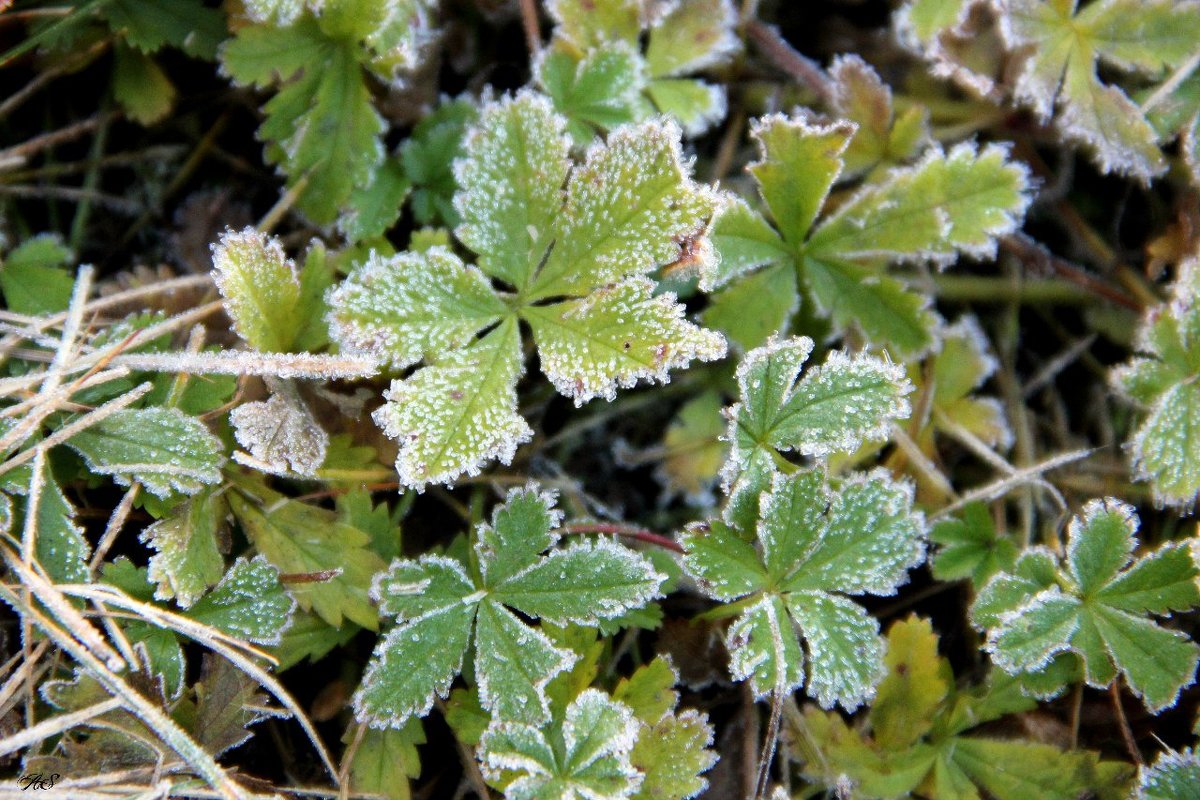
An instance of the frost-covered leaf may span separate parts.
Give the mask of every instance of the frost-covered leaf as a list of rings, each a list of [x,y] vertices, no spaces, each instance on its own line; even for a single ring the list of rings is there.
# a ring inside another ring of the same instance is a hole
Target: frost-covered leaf
[[[871,697],[883,671],[883,645],[878,636],[878,623],[845,595],[894,593],[910,569],[924,560],[924,520],[912,507],[912,488],[894,483],[881,472],[853,476],[832,488],[821,470],[808,470],[786,477],[778,475],[762,501],[756,535],[760,551],[719,523],[712,523],[708,532],[693,530],[684,537],[685,565],[706,593],[718,599],[757,598],[731,626],[727,640],[735,679],[750,679],[756,695],[788,691],[804,684],[806,667],[797,632],[804,636],[807,652],[808,690],[826,709],[837,703],[852,710]]]
[[[532,327],[544,371],[561,392],[581,402],[647,378],[666,381],[669,369],[724,353],[722,337],[683,320],[683,309],[669,293],[657,295],[646,275],[690,252],[709,253],[704,231],[718,201],[715,192],[694,182],[681,156],[678,128],[661,120],[621,128],[590,148],[582,164],[572,166],[565,120],[540,95],[524,92],[486,105],[466,138],[463,157],[456,161],[458,238],[478,254],[478,268],[464,266],[449,250],[435,247],[385,260],[376,256],[330,295],[332,331],[344,347],[387,355],[398,368],[424,360],[425,366],[393,384],[375,422],[400,443],[397,466],[403,486],[421,489],[429,483],[449,483],[465,472],[474,476],[490,460],[508,461],[533,431],[517,412],[515,385],[525,369],[518,319]],[[504,283],[516,293],[498,292],[488,278]]]
[[[247,741],[252,735],[248,729],[255,724],[274,715],[267,709],[267,698],[256,682],[226,659],[207,653],[204,658],[200,679],[195,685],[196,703],[193,736],[212,755],[217,756]]]
[[[288,592],[304,610],[313,610],[332,626],[341,626],[344,617],[373,631],[377,626],[377,614],[367,598],[372,579],[384,566],[382,560],[367,547],[370,537],[365,533],[338,520],[334,512],[284,497],[249,479],[239,478],[237,490],[227,493],[230,509],[251,542],[285,578],[295,576],[296,581],[287,585]]]
[[[517,412],[516,383],[523,372],[518,325],[511,318],[468,347],[451,352],[403,380],[394,381],[385,396],[388,402],[374,413],[374,420],[386,433],[401,442],[397,465],[402,484],[419,489],[431,483],[449,483],[462,474],[476,475],[488,460],[509,464],[518,445],[532,437],[532,429]]]
[[[1006,149],[992,145],[979,150],[969,145],[958,145],[946,153],[933,147],[916,166],[893,170],[882,182],[865,187],[828,217],[811,236],[804,251],[817,260],[864,260],[883,256],[893,260],[924,260],[943,265],[953,262],[962,253],[978,259],[994,257],[996,237],[1014,231],[1029,203],[1027,171],[1022,165],[1009,161]]]
[[[197,621],[216,627],[233,636],[261,644],[277,644],[282,633],[289,627],[296,603],[287,593],[280,581],[279,571],[261,555],[252,560],[238,559],[213,590],[204,596],[188,609],[187,616]]]
[[[914,616],[891,624],[887,634],[888,645],[885,660],[887,674],[880,683],[869,716],[875,740],[884,748],[895,749],[911,746],[930,731],[937,711],[954,687],[953,678],[937,651],[937,637],[928,621]]]
[[[1200,374],[1200,260],[1191,257],[1181,265],[1170,302],[1149,311],[1138,333],[1137,349],[1145,354],[1117,368],[1111,375],[1113,384],[1131,399],[1148,408],[1148,415],[1131,440],[1131,455],[1136,477],[1150,481],[1158,501],[1178,505],[1190,505],[1200,490],[1200,415],[1200,390],[1195,377]]]
[[[469,575],[459,562],[447,556],[426,554],[417,560],[399,560],[377,578],[371,591],[382,613],[397,617],[398,624],[381,639],[353,702],[357,717],[375,727],[395,726],[429,711],[435,696],[445,697],[474,635],[474,670],[481,705],[498,719],[516,722],[542,723],[550,717],[546,683],[574,663],[578,657],[517,617],[509,607],[528,617],[585,625],[616,618],[658,596],[663,578],[643,556],[610,542],[582,543],[554,550],[560,514],[554,507],[554,496],[528,488],[511,492],[506,503],[496,509],[490,524],[478,527],[474,549],[479,565],[478,574]]]
[[[59,582],[87,582],[89,578],[88,560],[90,549],[83,530],[75,521],[75,510],[54,477],[49,464],[44,464],[42,476],[43,484],[37,509],[37,519],[35,549],[38,562],[51,578]],[[23,517],[27,507],[26,500],[18,500],[17,506]]]
[[[598,690],[587,689],[566,708],[561,737],[548,737],[544,731],[522,723],[496,722],[486,731],[480,743],[479,754],[486,777],[496,782],[510,770],[516,777],[505,787],[505,796],[511,800],[622,800],[631,796],[641,783],[642,777],[630,762],[630,753],[636,742],[637,723],[626,706],[613,700]]]
[[[312,476],[324,462],[330,438],[304,402],[291,386],[281,385],[267,400],[244,403],[230,412],[230,423],[239,444],[247,450],[252,458],[244,459],[240,453],[235,452],[234,459],[265,472],[282,475],[293,474]]]
[[[219,547],[218,536],[227,510],[224,500],[209,488],[174,508],[170,515],[146,528],[140,538],[157,552],[149,560],[149,579],[156,585],[155,598],[162,600],[174,598],[179,607],[188,608],[209,588],[220,581],[225,571],[225,563]]]
[[[329,320],[335,338],[345,351],[365,353],[386,360],[398,369],[410,366],[425,358],[469,344],[480,331],[494,324],[507,314],[507,308],[491,287],[485,275],[475,267],[466,265],[448,249],[435,247],[421,253],[403,253],[387,257],[374,253],[344,281],[331,290],[328,300],[331,310]]]
[[[587,152],[584,162],[572,170],[567,184],[565,202],[541,242],[549,251],[530,288],[530,299],[542,299],[565,295],[579,296],[627,277],[645,274],[678,258],[681,251],[680,242],[702,234],[705,222],[717,208],[717,197],[712,190],[691,180],[689,166],[682,158],[678,129],[673,123],[653,121],[617,129],[602,143],[595,143]]]
[[[923,431],[922,444],[932,451],[932,442],[928,439],[934,431],[953,425],[965,430],[986,444],[1006,450],[1012,443],[1013,435],[1000,400],[992,397],[979,397],[975,393],[996,370],[998,363],[992,354],[987,338],[975,317],[967,315],[941,330],[940,351],[933,357],[932,424]]]
[[[814,344],[806,336],[772,342],[748,353],[737,369],[740,400],[730,409],[727,439],[733,446],[724,474],[728,486],[760,453],[769,456],[775,451],[796,451],[805,455],[819,456],[852,451],[865,441],[886,438],[891,422],[909,415],[908,394],[913,390],[901,366],[864,354],[850,356],[837,350],[830,353],[824,364],[809,370],[800,378],[800,371]]]
[[[454,165],[459,188],[454,199],[455,209],[464,222],[456,229],[457,238],[479,255],[479,267],[487,274],[522,290],[529,286],[542,255],[557,237],[552,225],[563,205],[562,188],[570,166],[564,117],[558,115],[544,97],[524,91],[512,99],[484,107],[477,122],[466,135],[463,158]]]
[[[582,59],[577,59],[570,53],[560,50],[547,51],[536,66],[538,82],[551,99],[555,108],[570,119],[568,130],[575,142],[585,146],[592,140],[595,129],[608,130],[636,120],[639,98],[645,87],[644,67],[641,58],[633,48],[622,42],[586,53]]]
[[[1000,29],[1008,48],[1022,51],[1024,57],[1014,90],[1016,99],[1032,108],[1042,119],[1048,119],[1057,106],[1057,125],[1065,136],[1090,148],[1101,170],[1129,175],[1146,182],[1165,171],[1167,165],[1158,147],[1155,133],[1136,104],[1116,85],[1102,82],[1095,72],[1101,63],[1148,77],[1158,77],[1175,68],[1200,51],[1200,5],[1163,0],[1099,0],[1079,9],[1076,2],[1041,2],[1037,0],[995,0],[1002,23]]]
[[[165,497],[174,491],[189,495],[197,493],[203,486],[218,483],[221,478],[220,468],[224,461],[222,443],[211,434],[201,421],[172,408],[154,407],[141,409],[123,409],[112,413],[101,421],[70,438],[67,443],[83,457],[93,472],[112,476],[119,484],[127,486],[136,481],[157,497]]]
[[[1080,657],[1088,685],[1107,687],[1119,672],[1153,713],[1173,705],[1181,689],[1192,683],[1200,656],[1200,648],[1181,632],[1161,627],[1151,617],[1200,607],[1200,570],[1195,561],[1196,541],[1171,542],[1135,560],[1137,518],[1132,508],[1112,499],[1090,502],[1069,526],[1066,559],[1057,562],[1047,554],[1034,561],[1018,561],[1015,573],[1003,572],[993,578],[981,593],[971,613],[977,625],[988,628],[987,648],[996,664],[1014,675],[1040,672],[1056,654],[1070,652]]]
[[[727,426],[721,415],[722,403],[720,395],[709,390],[686,402],[672,420],[663,436],[662,445],[663,457],[655,474],[663,484],[668,495],[681,494],[691,504],[705,506],[713,504],[713,492],[721,467],[728,457],[728,445],[720,439]]]
[[[749,167],[776,230],[748,207],[735,204],[717,218],[713,235],[721,266],[702,270],[701,287],[714,288],[734,279],[752,280],[751,270],[767,265],[791,265],[819,314],[831,317],[839,328],[859,327],[872,340],[906,354],[919,354],[933,346],[937,319],[928,308],[928,299],[884,272],[885,264],[930,262],[945,266],[962,254],[978,258],[994,255],[996,238],[1015,229],[1029,202],[1029,182],[1026,168],[1009,160],[1005,149],[994,144],[981,150],[963,143],[947,153],[933,146],[918,164],[894,170],[866,184],[818,225],[817,220],[831,188],[845,168],[845,155],[858,129],[850,122],[820,125],[803,116],[787,117],[775,113],[759,119],[751,129],[762,157]],[[776,299],[769,316],[785,322],[796,302]],[[901,134],[907,139],[920,138],[910,129]]]
[[[642,278],[630,278],[610,287],[598,289],[583,299],[527,308],[523,315],[531,326],[541,360],[542,369],[557,389],[580,405],[598,396],[612,401],[618,386],[628,389],[644,378],[656,382],[668,382],[670,370],[684,367],[694,360],[711,361],[725,355],[725,342],[720,335],[684,320],[682,307],[671,293],[653,294],[653,282]]]
[[[1200,759],[1193,748],[1179,751],[1168,750],[1159,755],[1152,765],[1141,767],[1136,792],[1136,800],[1195,800],[1200,797]]]

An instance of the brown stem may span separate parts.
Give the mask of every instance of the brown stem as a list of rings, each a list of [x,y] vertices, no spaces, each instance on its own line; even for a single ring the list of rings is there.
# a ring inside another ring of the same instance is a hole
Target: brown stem
[[[535,0],[519,0],[519,6],[522,20],[522,24],[529,52],[532,56],[537,53],[540,47],[540,31]]]
[[[1001,244],[1004,249],[1026,263],[1052,273],[1081,287],[1087,291],[1102,297],[1117,305],[1139,312],[1143,310],[1141,302],[1089,273],[1081,267],[1053,254],[1038,242],[1022,233],[1015,233],[1001,238]]]
[[[1112,682],[1110,693],[1115,714],[1127,751],[1136,764],[1143,765],[1144,761],[1124,711],[1121,699],[1120,680]]]
[[[767,25],[756,19],[752,19],[747,23],[746,30],[748,36],[774,65],[794,80],[810,89],[825,103],[832,102],[833,92],[830,79],[817,63],[799,53],[783,38],[775,27]]]
[[[585,534],[589,533],[612,534],[629,538],[650,544],[682,554],[684,551],[681,545],[668,537],[643,529],[624,525],[604,523],[579,523],[563,526],[562,531],[569,534]]]

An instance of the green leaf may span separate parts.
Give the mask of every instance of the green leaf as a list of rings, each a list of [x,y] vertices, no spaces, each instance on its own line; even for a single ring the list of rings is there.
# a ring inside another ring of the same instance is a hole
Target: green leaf
[[[145,53],[153,52],[167,45],[182,49],[191,56],[208,60],[215,58],[218,46],[225,37],[225,18],[219,10],[206,7],[200,0],[112,0],[104,5],[103,12],[113,30],[123,35],[126,42]]]
[[[532,437],[532,429],[517,412],[516,383],[523,372],[518,325],[509,318],[473,345],[452,352],[401,381],[394,381],[385,396],[388,402],[373,414],[376,422],[388,435],[401,441],[397,467],[402,485],[420,489],[431,483],[449,483],[464,473],[475,475],[488,460],[510,463],[518,445]]]
[[[604,143],[589,148],[584,163],[572,170],[567,183],[565,203],[540,241],[550,252],[528,291],[531,301],[563,295],[581,295],[627,277],[647,274],[658,266],[674,261],[680,253],[680,242],[702,233],[705,221],[716,210],[717,198],[712,190],[691,180],[681,153],[678,128],[669,122],[653,121],[615,130]]]
[[[737,369],[740,400],[729,411],[730,426],[727,438],[733,445],[725,475],[728,483],[736,470],[744,469],[757,452],[797,451],[805,455],[826,456],[835,452],[851,452],[865,441],[886,439],[893,420],[905,418],[910,410],[906,395],[913,389],[900,366],[866,354],[851,356],[838,351],[831,352],[823,365],[811,369],[798,379],[800,371],[812,348],[812,340],[804,337],[771,342],[748,353]]]
[[[552,101],[555,109],[570,119],[568,130],[575,142],[586,146],[594,136],[593,129],[608,130],[635,120],[640,96],[645,86],[642,62],[635,49],[623,43],[613,43],[601,49],[585,53],[583,59],[577,59],[567,52],[556,50],[547,51],[536,66],[537,79]]]
[[[643,725],[630,756],[631,764],[644,775],[641,786],[631,797],[635,800],[687,800],[700,794],[709,784],[701,775],[717,763],[717,756],[710,748],[713,742],[713,732],[704,715],[690,709],[678,714],[666,713],[657,722]]]
[[[367,596],[372,578],[385,567],[382,560],[367,548],[369,535],[339,521],[334,512],[281,496],[256,483],[243,479],[237,491],[227,493],[230,509],[251,542],[283,576],[297,576],[298,581],[289,585],[288,590],[303,610],[313,610],[332,626],[341,626],[344,617],[373,631],[377,626],[377,615]]]
[[[74,278],[64,267],[72,261],[71,253],[56,236],[45,234],[28,239],[6,255],[0,265],[0,287],[8,309],[19,314],[38,315],[63,311],[68,307],[74,284]]]
[[[373,730],[368,728],[360,742],[350,769],[350,778],[353,791],[380,795],[388,800],[408,800],[412,797],[410,780],[420,775],[421,765],[417,746],[426,742],[425,733],[419,720],[411,719],[400,729]],[[343,743],[350,744],[355,737],[355,729],[351,726],[343,737]]]
[[[556,33],[579,48],[584,49],[615,41],[633,42],[637,40],[641,27],[641,4],[636,0],[551,0],[547,4],[547,10],[556,23]]]
[[[1000,573],[983,589],[972,611],[974,622],[988,629],[987,648],[996,664],[1012,675],[1041,673],[1054,655],[1070,651],[1080,656],[1089,686],[1106,687],[1120,674],[1153,713],[1174,705],[1180,690],[1193,682],[1200,655],[1200,648],[1181,632],[1163,628],[1149,617],[1200,607],[1200,570],[1195,561],[1196,541],[1169,544],[1154,553],[1129,562],[1136,545],[1137,518],[1132,509],[1116,500],[1091,501],[1069,527],[1066,560],[1058,564],[1048,553],[1017,562],[1016,574]]]
[[[467,99],[457,99],[442,103],[419,122],[401,146],[399,151],[405,174],[413,186],[411,206],[415,220],[424,226],[437,222],[450,226],[457,225],[460,220],[453,206],[453,197],[457,188],[453,167],[453,162],[463,154],[463,142],[467,127],[477,119],[476,107]]]
[[[94,473],[112,476],[120,485],[129,486],[136,480],[154,495],[164,499],[173,491],[189,495],[197,493],[206,485],[217,484],[221,479],[220,468],[224,461],[222,443],[211,434],[201,421],[172,408],[154,407],[141,409],[120,409],[70,438],[67,443],[82,456]]]
[[[334,336],[345,351],[366,353],[385,360],[398,370],[429,357],[470,344],[480,331],[493,325],[506,315],[507,308],[491,287],[485,275],[473,266],[466,265],[448,248],[434,247],[421,253],[402,253],[388,257],[374,253],[329,294],[329,304],[333,310],[329,318]]]
[[[176,97],[176,91],[166,74],[155,61],[140,51],[118,44],[114,49],[113,95],[129,117],[141,125],[148,126],[160,121],[170,113]]]
[[[1005,24],[999,27],[1008,47],[1024,55],[1014,90],[1016,98],[1033,109],[1044,121],[1058,107],[1057,124],[1064,136],[1089,148],[1102,171],[1130,175],[1146,182],[1166,170],[1166,162],[1157,146],[1155,133],[1136,104],[1117,86],[1101,82],[1095,71],[1101,63],[1153,76],[1175,68],[1199,51],[1196,43],[1200,34],[1200,8],[1167,0],[1102,0],[1078,10],[1075,2],[1046,4],[1032,0],[1011,0],[1005,4]]]
[[[596,291],[583,299],[523,309],[523,316],[531,326],[541,360],[542,370],[561,393],[573,399],[578,406],[596,397],[614,400],[617,387],[630,388],[643,379],[666,383],[670,370],[687,366],[693,360],[712,361],[725,355],[725,344],[721,335],[689,323],[683,317],[683,309],[669,293],[653,295],[653,282],[642,278],[632,278]]]
[[[833,106],[838,116],[858,125],[853,138],[844,155],[846,176],[861,174],[880,164],[899,164],[917,155],[917,150],[929,142],[928,111],[919,106],[897,117],[893,105],[892,93],[872,67],[855,54],[838,56],[828,70],[833,86]]]
[[[214,251],[214,281],[225,299],[226,308],[239,335],[255,349],[265,352],[289,352],[304,321],[300,306],[301,288],[295,265],[285,254],[280,242],[250,227],[239,232],[225,231]]]
[[[506,503],[495,510],[490,525],[479,525],[474,550],[479,569],[473,578],[450,556],[427,554],[416,560],[398,560],[376,579],[372,593],[383,613],[397,617],[399,624],[380,641],[353,702],[357,717],[377,727],[402,724],[407,717],[428,713],[435,695],[445,697],[475,630],[474,669],[481,704],[499,720],[541,724],[551,717],[546,684],[577,661],[575,655],[517,617],[508,605],[527,615],[583,625],[617,617],[656,598],[663,578],[643,556],[608,541],[579,543],[543,554],[556,543],[560,514],[554,508],[554,496],[531,487],[510,492]],[[430,660],[425,654],[431,647],[438,655]]]
[[[794,266],[788,261],[767,267],[732,283],[712,297],[701,318],[705,325],[719,330],[744,351],[764,345],[775,332],[787,330],[799,306],[799,297]],[[755,308],[755,314],[747,314],[747,308]]]
[[[276,95],[263,106],[268,117],[259,130],[259,137],[270,143],[266,157],[285,167],[290,188],[305,180],[298,204],[316,223],[333,223],[355,188],[369,184],[372,174],[384,157],[380,137],[385,124],[373,105],[360,62],[363,54],[357,42],[328,37],[314,19],[305,17],[287,28],[253,25],[243,27],[222,51],[223,68],[239,83],[273,84],[285,80]],[[258,48],[264,39],[276,39],[263,51]],[[275,57],[287,48],[292,52]]]
[[[996,572],[1013,570],[1017,555],[1017,548],[1011,540],[997,533],[988,506],[977,501],[964,507],[961,517],[944,520],[932,527],[930,539],[940,547],[932,563],[934,575],[938,580],[947,581],[960,580],[969,577],[974,587],[981,588]]]
[[[737,198],[726,204],[713,221],[712,242],[715,250],[719,257],[711,267],[701,273],[700,285],[703,290],[710,291],[723,285],[732,279],[759,267],[781,261],[791,261],[792,253],[778,233],[760,214],[749,207],[744,200]]]
[[[1185,749],[1181,751],[1166,750],[1162,753],[1151,766],[1141,768],[1136,791],[1136,800],[1197,800],[1200,796],[1200,761],[1194,749]]]
[[[993,258],[996,238],[1015,230],[1029,202],[1027,169],[1008,160],[1007,149],[994,145],[979,150],[964,143],[946,154],[932,148],[921,162],[910,168],[893,170],[883,182],[866,187],[841,206],[819,226],[805,246],[805,252],[818,260],[862,260],[886,256],[893,260],[924,260],[943,265],[952,263],[961,252],[975,258]]]
[[[994,397],[978,397],[973,394],[997,369],[998,363],[990,351],[988,340],[975,317],[966,315],[941,331],[941,347],[933,359],[933,402],[932,427],[925,440],[930,448],[932,431],[941,431],[956,425],[990,446],[1008,449],[1014,439],[1001,402]]]
[[[235,461],[269,474],[315,476],[326,458],[330,438],[292,384],[281,381],[273,385],[274,391],[267,400],[241,404],[230,412],[229,418],[237,442],[249,452],[235,451],[233,457]]]
[[[749,544],[715,522],[709,535],[690,534],[684,537],[685,564],[704,592],[722,601],[748,597],[737,607],[746,608],[730,629],[727,640],[734,679],[750,679],[756,695],[787,691],[804,685],[804,659],[795,631],[803,633],[808,651],[808,692],[827,708],[838,702],[851,711],[871,696],[883,674],[883,645],[878,636],[878,623],[842,593],[888,595],[905,581],[907,570],[923,561],[924,520],[912,507],[912,488],[892,482],[882,471],[848,477],[834,490],[819,469],[776,478],[762,500],[756,535],[762,551],[758,557]]]
[[[514,800],[583,797],[605,800],[628,798],[641,782],[641,777],[630,762],[630,753],[635,743],[637,725],[628,708],[597,690],[589,689],[580,694],[566,709],[561,738],[548,738],[542,730],[528,725],[508,722],[493,723],[480,741],[479,754],[486,778],[498,782],[507,771],[516,772],[515,778],[506,787],[506,796]]]
[[[538,261],[556,236],[551,226],[563,203],[562,189],[570,164],[563,120],[544,97],[525,91],[508,101],[484,107],[477,124],[467,133],[463,159],[454,168],[459,187],[454,199],[455,209],[463,221],[455,233],[461,241],[479,255],[479,267],[487,274],[522,290],[529,284]]]
[[[853,126],[845,123],[823,126],[811,124],[800,118],[788,118],[777,114],[764,117],[756,122],[751,132],[758,143],[762,159],[748,167],[758,183],[760,192],[780,233],[793,246],[806,238],[834,182],[843,169],[842,156],[854,133]]]
[[[733,5],[727,0],[682,0],[655,21],[651,28],[646,53],[646,63],[653,78],[676,77],[714,66],[728,59],[741,46],[733,31],[737,20]]]
[[[1115,369],[1111,376],[1114,385],[1133,400],[1148,407],[1148,415],[1131,440],[1132,460],[1136,478],[1150,481],[1157,501],[1177,505],[1189,505],[1200,491],[1200,441],[1194,432],[1200,429],[1200,392],[1194,379],[1200,372],[1200,314],[1200,260],[1188,259],[1180,267],[1170,302],[1150,310],[1138,333],[1137,349],[1148,356],[1134,359]]]
[[[280,661],[277,670],[281,672],[286,670],[306,659],[315,662],[321,659],[336,647],[347,644],[361,629],[347,621],[339,628],[331,626],[317,615],[298,609],[293,613],[292,624],[282,634],[279,643],[269,650]]]
[[[140,538],[157,552],[149,560],[149,579],[156,585],[155,598],[162,600],[174,598],[179,607],[187,608],[197,601],[206,590],[220,581],[225,572],[225,563],[218,544],[218,535],[224,523],[226,505],[223,499],[207,489],[172,510],[171,515],[146,528]]]
[[[895,23],[901,41],[911,49],[919,51],[930,44],[938,33],[944,30],[957,27],[964,21],[966,11],[970,6],[969,0],[908,0],[897,13]]]
[[[43,484],[37,509],[37,520],[35,549],[38,561],[49,577],[58,582],[87,582],[89,578],[88,560],[91,548],[85,538],[83,529],[75,523],[75,511],[52,474],[50,467],[46,463],[43,474]]]
[[[399,158],[388,157],[378,166],[368,184],[354,189],[349,197],[347,210],[338,220],[338,228],[349,241],[356,242],[382,236],[395,224],[400,215],[402,204],[412,188]]]
[[[261,555],[252,560],[238,559],[212,591],[203,597],[188,609],[187,616],[199,622],[216,627],[233,636],[262,644],[278,644],[281,635],[289,625],[296,603],[285,591],[279,579],[279,572]]]
[[[724,87],[697,80],[678,78],[659,78],[649,82],[644,92],[660,113],[676,120],[687,137],[700,137],[725,117],[727,100]]]

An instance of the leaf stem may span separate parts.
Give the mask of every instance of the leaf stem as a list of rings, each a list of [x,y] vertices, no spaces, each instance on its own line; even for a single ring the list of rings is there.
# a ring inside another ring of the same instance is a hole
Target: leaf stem
[[[657,546],[680,554],[684,552],[683,547],[671,538],[640,528],[612,523],[578,523],[565,526],[560,531],[569,534],[585,534],[589,533],[614,534]]]

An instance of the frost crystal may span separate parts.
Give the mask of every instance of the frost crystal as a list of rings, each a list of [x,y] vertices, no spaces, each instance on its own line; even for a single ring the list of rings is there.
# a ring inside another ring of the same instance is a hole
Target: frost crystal
[[[234,452],[234,459],[265,472],[282,475],[290,473],[312,476],[324,462],[330,438],[301,399],[292,392],[273,395],[267,400],[242,404],[230,413],[230,420],[238,443],[249,451],[251,458],[245,458],[245,454]]]

